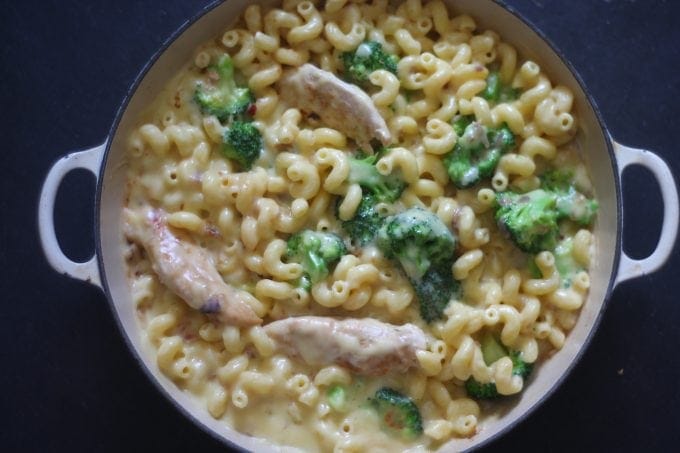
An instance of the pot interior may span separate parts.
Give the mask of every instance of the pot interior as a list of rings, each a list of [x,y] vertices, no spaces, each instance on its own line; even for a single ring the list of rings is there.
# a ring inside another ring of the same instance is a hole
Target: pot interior
[[[565,346],[539,366],[522,395],[493,406],[498,408],[495,413],[489,413],[480,423],[478,434],[471,438],[451,441],[444,449],[464,449],[479,445],[505,430],[524,416],[557,385],[582,351],[597,321],[608,293],[618,253],[619,217],[619,193],[607,135],[601,126],[595,111],[579,83],[565,63],[541,37],[517,17],[492,1],[458,0],[449,2],[454,12],[464,12],[474,17],[481,29],[493,29],[516,48],[521,56],[535,60],[555,83],[566,85],[575,95],[575,106],[580,130],[577,138],[592,179],[600,206],[597,223],[595,227],[596,249],[591,267],[591,287],[589,296],[581,311],[577,324],[569,334]],[[224,31],[250,2],[234,0],[216,6],[189,26],[171,42],[150,65],[120,112],[109,139],[109,147],[104,163],[99,202],[99,252],[103,281],[125,336],[147,371],[169,397],[200,424],[221,437],[250,450],[264,451],[265,444],[230,429],[222,422],[214,420],[200,403],[179,389],[158,370],[155,359],[142,340],[137,324],[126,277],[125,263],[122,253],[121,211],[124,201],[126,182],[126,151],[128,138],[137,118],[182,66],[190,61],[197,46]]]

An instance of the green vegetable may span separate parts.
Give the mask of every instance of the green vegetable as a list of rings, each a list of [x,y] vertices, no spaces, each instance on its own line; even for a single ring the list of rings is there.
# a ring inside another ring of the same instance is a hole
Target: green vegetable
[[[495,217],[500,229],[507,232],[511,238],[520,249],[529,253],[536,253],[546,250],[553,250],[557,244],[559,229],[559,221],[569,219],[580,225],[589,225],[594,219],[598,206],[597,201],[589,199],[570,185],[566,191],[558,191],[539,189],[522,194],[509,191],[497,194],[496,198],[497,206]],[[550,183],[547,187],[553,188],[558,187]]]
[[[376,237],[376,243],[386,257],[398,260],[412,285],[419,303],[421,316],[427,323],[442,318],[444,311],[452,297],[460,297],[460,284],[453,278],[451,269],[457,240],[442,221],[434,214],[419,208],[412,208],[385,219]]]
[[[521,353],[517,351],[511,351],[509,355],[513,364],[512,374],[520,376],[525,382],[533,370],[533,364],[528,363],[524,361],[521,357]]]
[[[202,83],[198,85],[194,94],[194,99],[204,114],[217,116],[223,122],[245,112],[253,101],[253,96],[249,88],[245,87],[238,87],[234,79],[234,69],[232,60],[228,54],[221,55],[216,63],[207,69],[217,78],[216,84],[212,86]]]
[[[306,277],[300,280],[301,287],[308,286],[324,279],[328,276],[330,269],[347,251],[344,243],[340,237],[332,233],[320,232],[309,230],[305,230],[293,235],[288,239],[286,257],[288,261],[301,263]]]
[[[497,339],[491,332],[486,332],[481,341],[481,348],[484,361],[487,365],[491,365],[499,359],[508,355],[508,351]]]
[[[344,412],[346,409],[347,400],[347,396],[346,391],[344,387],[340,385],[335,385],[330,387],[327,391],[327,397],[329,405],[335,410],[339,412]]]
[[[572,182],[574,178],[574,172],[570,169],[553,169],[545,172],[540,176],[541,184],[541,188],[554,192],[567,192],[573,184]]]
[[[502,83],[500,76],[498,71],[491,71],[486,79],[487,85],[485,89],[481,94],[483,98],[496,103],[501,102],[501,103],[516,100],[519,95],[519,90],[511,87]]]
[[[498,128],[488,128],[475,121],[471,121],[469,115],[455,119],[453,127],[458,133],[464,127],[452,152],[445,155],[443,161],[452,182],[459,188],[467,188],[492,175],[502,155],[516,146],[514,134],[510,130],[505,123]]]
[[[398,56],[387,53],[383,48],[382,44],[376,41],[365,41],[354,50],[341,54],[341,60],[343,64],[345,78],[350,82],[363,87],[368,86],[368,78],[371,73],[382,68],[396,75],[397,71]]]
[[[422,418],[418,408],[410,398],[391,388],[383,387],[376,392],[373,398],[368,399],[370,404],[382,419],[383,427],[392,432],[397,433],[408,439],[415,439],[423,433]]]
[[[385,218],[379,214],[376,208],[377,201],[374,195],[370,194],[365,194],[362,199],[352,219],[340,222],[343,229],[355,243],[362,246],[373,241]]]
[[[507,232],[518,247],[525,252],[536,253],[546,250],[552,250],[556,245],[558,233],[558,213],[556,207],[557,198],[553,192],[538,189],[524,194],[518,194],[510,191],[497,194],[496,199],[498,207],[496,211],[495,218],[501,230]]]
[[[464,134],[465,130],[469,125],[475,121],[475,115],[459,115],[455,117],[453,122],[452,126],[454,130],[458,137],[460,137]]]
[[[585,226],[591,224],[595,217],[598,209],[598,204],[596,200],[587,198],[586,196],[576,189],[574,178],[574,171],[570,169],[554,169],[546,172],[541,176],[541,187],[557,194],[557,202],[556,207],[561,218],[568,218],[580,225]]]
[[[487,383],[481,383],[476,380],[471,376],[465,383],[465,388],[467,393],[471,398],[488,400],[492,399],[496,399],[500,397],[500,394],[498,394],[497,389],[495,383],[491,382]]]
[[[497,204],[496,219],[500,228],[508,233],[519,248],[530,253],[537,253],[544,250],[554,250],[557,245],[560,221],[568,219],[580,225],[585,226],[591,224],[596,215],[598,207],[597,200],[589,199],[575,188],[573,171],[566,169],[546,171],[541,177],[541,188],[527,193],[521,194],[510,191],[497,194],[496,198]]]
[[[521,353],[516,351],[508,351],[492,333],[487,332],[482,339],[481,344],[482,355],[486,364],[490,365],[503,357],[508,356],[513,363],[512,374],[520,376],[525,382],[533,370],[533,365],[525,362],[521,357]],[[498,392],[495,383],[491,382],[487,383],[480,383],[471,376],[465,383],[466,390],[469,396],[476,399],[495,399],[501,396]]]
[[[443,222],[434,214],[419,208],[412,208],[387,218],[378,233],[376,240],[378,246],[387,257],[397,259],[408,276],[412,280],[419,281],[430,267],[434,263],[450,260],[453,256],[456,245],[456,239]]]
[[[377,202],[394,202],[400,197],[406,185],[397,172],[387,175],[383,175],[379,173],[375,165],[380,158],[390,151],[386,148],[373,155],[353,157],[349,159],[350,167],[350,172],[348,178],[348,182],[352,184],[358,184],[366,191],[372,194]]]
[[[461,292],[460,283],[452,277],[452,268],[453,260],[446,260],[433,264],[422,277],[420,280],[410,280],[419,303],[420,315],[422,319],[429,323],[443,318],[444,311],[452,298],[460,298]]]
[[[230,126],[225,131],[223,139],[222,152],[224,156],[239,163],[243,169],[248,170],[252,167],[252,165],[259,157],[263,146],[262,137],[258,129],[252,123],[237,120],[232,122]]]
[[[589,199],[584,195],[576,190],[573,186],[566,192],[561,192],[557,194],[556,208],[559,214],[560,218],[567,218],[582,226],[586,226],[591,224],[595,217],[598,209],[598,202],[593,199]]]

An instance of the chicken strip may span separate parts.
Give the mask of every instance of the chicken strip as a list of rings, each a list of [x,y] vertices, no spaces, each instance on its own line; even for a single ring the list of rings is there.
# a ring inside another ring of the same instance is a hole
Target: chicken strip
[[[227,324],[238,326],[252,326],[263,322],[256,314],[249,303],[255,297],[246,292],[232,287],[225,283],[216,269],[211,256],[207,250],[193,243],[189,237],[181,238],[167,226],[164,210],[148,208],[136,211],[125,208],[123,213],[124,219],[124,232],[127,238],[144,247],[151,261],[153,268],[161,282],[193,308],[210,315]]]
[[[336,364],[343,366],[358,374],[373,376],[380,376],[390,372],[406,372],[409,368],[418,366],[416,351],[426,349],[427,337],[420,328],[412,324],[396,326],[368,318],[339,320],[327,317],[303,316],[278,320],[263,327],[267,333],[277,344],[278,350],[289,356],[302,360],[310,365],[321,366]]]
[[[305,64],[300,67],[285,74],[280,81],[280,92],[283,99],[288,103],[303,111],[316,113],[324,123],[354,139],[362,149],[371,149],[370,144],[371,140],[376,138],[384,145],[388,145],[391,141],[391,135],[384,120],[368,95],[357,86],[344,82],[331,73],[318,68],[310,64]]]

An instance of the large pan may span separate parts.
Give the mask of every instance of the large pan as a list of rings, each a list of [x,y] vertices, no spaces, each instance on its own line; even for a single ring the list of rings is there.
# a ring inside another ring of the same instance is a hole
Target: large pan
[[[675,242],[678,228],[678,193],[673,177],[667,165],[653,153],[619,144],[610,135],[598,112],[596,105],[573,68],[538,30],[505,5],[489,0],[456,0],[453,9],[471,14],[484,27],[497,31],[516,47],[521,54],[540,63],[551,77],[573,90],[580,129],[578,136],[600,205],[599,217],[595,227],[596,249],[591,274],[592,286],[577,323],[563,348],[543,364],[526,390],[499,412],[503,416],[484,419],[478,434],[471,438],[450,441],[442,450],[461,450],[479,446],[507,431],[544,401],[567,376],[587,346],[596,329],[608,299],[616,285],[626,280],[643,276],[658,269],[668,258]],[[216,35],[235,19],[246,6],[247,1],[235,0],[211,5],[179,29],[162,47],[141,72],[122,103],[107,137],[101,145],[87,150],[68,154],[54,164],[46,177],[39,204],[39,231],[47,259],[58,272],[100,287],[106,295],[125,339],[147,374],[180,409],[208,432],[227,443],[251,450],[262,451],[265,447],[261,442],[232,430],[213,418],[188,395],[180,390],[158,370],[155,359],[142,345],[128,286],[122,250],[121,215],[125,186],[125,143],[139,113],[190,57],[198,45]],[[95,253],[88,262],[77,263],[66,257],[58,246],[53,219],[55,197],[61,181],[68,172],[78,168],[88,169],[97,177],[95,204]],[[660,185],[664,210],[664,217],[659,242],[650,256],[640,260],[630,258],[622,251],[622,232],[624,225],[621,174],[630,165],[641,165],[650,170]]]

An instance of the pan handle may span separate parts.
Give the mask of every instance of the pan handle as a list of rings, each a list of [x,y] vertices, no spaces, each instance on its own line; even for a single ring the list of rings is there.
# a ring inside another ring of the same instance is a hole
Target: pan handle
[[[101,288],[101,283],[96,253],[87,262],[76,262],[68,258],[61,249],[56,237],[54,221],[54,207],[58,187],[66,174],[75,169],[83,168],[90,171],[97,177],[106,146],[105,143],[87,150],[68,154],[57,161],[49,171],[43,185],[40,197],[38,211],[38,221],[39,233],[44,253],[50,265],[60,273],[77,279],[86,281]]]
[[[660,237],[655,249],[648,257],[638,260],[630,257],[622,251],[621,258],[615,284],[654,272],[664,264],[671,254],[677,237],[679,220],[679,204],[677,187],[672,174],[667,164],[654,153],[644,150],[631,148],[614,142],[617,165],[620,178],[625,168],[631,165],[642,165],[651,171],[659,184],[661,192],[664,210],[664,217]]]

